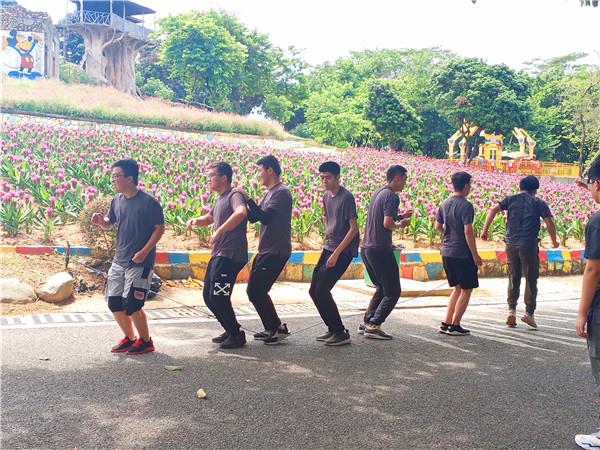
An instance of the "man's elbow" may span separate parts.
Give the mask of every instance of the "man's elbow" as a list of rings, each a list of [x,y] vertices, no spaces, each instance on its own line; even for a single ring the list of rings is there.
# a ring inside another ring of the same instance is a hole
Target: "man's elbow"
[[[592,259],[591,259],[587,261],[585,269],[585,274],[596,278],[600,278],[600,260]]]

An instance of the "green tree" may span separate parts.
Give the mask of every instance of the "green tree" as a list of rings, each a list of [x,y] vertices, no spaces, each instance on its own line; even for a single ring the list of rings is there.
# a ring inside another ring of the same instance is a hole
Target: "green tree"
[[[61,39],[59,51],[60,56],[67,61],[74,64],[80,64],[82,59],[85,52],[84,40],[78,33],[72,32],[67,32],[66,37],[62,37]]]
[[[582,53],[573,53],[544,60],[534,60],[528,64],[528,71],[532,74],[531,83],[531,94],[528,100],[532,110],[532,118],[529,125],[529,130],[535,137],[538,142],[536,153],[539,159],[554,160],[562,162],[575,162],[579,156],[579,138],[577,117],[574,109],[576,100],[570,97],[576,92],[569,86],[571,78],[579,75],[584,68],[580,61],[587,55]]]
[[[368,93],[368,102],[366,110],[366,116],[373,124],[376,130],[387,142],[392,149],[416,149],[418,145],[418,135],[421,130],[421,120],[414,110],[402,96],[401,85],[397,80],[376,80],[370,83]]]
[[[527,102],[528,88],[527,80],[524,75],[518,74],[504,65],[489,65],[480,59],[468,58],[455,58],[442,64],[432,79],[432,88],[439,110],[446,116],[448,120],[460,129],[461,138],[466,139],[472,126],[479,126],[475,136],[482,130],[508,135],[515,126],[521,127],[527,124],[530,114],[530,108]],[[470,147],[467,156],[472,154],[473,147]]]
[[[585,162],[589,155],[599,146],[600,130],[600,69],[591,70],[586,67],[582,67],[577,74],[572,76],[565,82],[564,89],[566,97],[565,101],[572,111],[577,125],[578,139],[578,153],[579,175],[583,176]]]
[[[187,101],[206,104],[215,109],[222,110],[231,110],[233,102],[230,98],[235,81],[239,80],[241,71],[247,60],[247,49],[232,36],[230,32],[209,15],[196,12],[190,12],[160,19],[159,24],[161,28],[162,40],[159,53],[160,63],[166,67],[170,78],[179,80],[184,87]]]
[[[368,141],[373,132],[371,123],[364,118],[361,99],[351,95],[352,89],[347,85],[337,83],[331,85],[329,90],[322,92],[313,92],[306,101],[306,125],[312,136],[320,142],[342,148]]]
[[[267,116],[284,124],[286,130],[290,130],[304,122],[305,103],[309,92],[307,77],[308,65],[301,56],[300,51],[291,45],[285,51],[274,47],[274,69],[272,74],[273,82],[270,90],[266,93],[262,109]]]
[[[210,10],[204,15],[213,19],[215,23],[225,29],[236,41],[244,47],[246,55],[244,63],[232,81],[229,97],[231,104],[231,111],[242,114],[247,114],[263,103],[265,93],[270,91],[273,81],[272,74],[278,61],[277,58],[278,54],[270,42],[268,36],[255,30],[250,30],[235,16],[225,11]]]

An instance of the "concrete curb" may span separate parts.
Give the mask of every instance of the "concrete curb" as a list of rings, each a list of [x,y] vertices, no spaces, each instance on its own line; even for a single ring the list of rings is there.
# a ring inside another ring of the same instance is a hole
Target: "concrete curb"
[[[157,251],[155,271],[162,279],[186,279],[190,277],[203,280],[207,264],[211,256],[209,251]],[[436,250],[400,252],[400,277],[420,281],[440,280],[445,278],[440,253]],[[539,253],[540,259],[540,275],[582,275],[585,265],[584,250],[550,249],[541,249]],[[278,281],[310,282],[314,268],[320,256],[321,251],[294,251],[291,256]],[[484,261],[478,275],[483,278],[504,277],[507,272],[506,253],[499,250],[481,250],[480,254]],[[0,246],[0,253],[13,253],[29,255],[57,254],[66,255],[66,246]],[[342,279],[361,279],[366,275],[360,254],[352,262]],[[96,253],[91,248],[80,246],[70,246],[70,254],[76,256],[92,256]],[[251,264],[256,253],[248,252],[248,265],[243,268],[238,277],[238,282],[248,281]]]

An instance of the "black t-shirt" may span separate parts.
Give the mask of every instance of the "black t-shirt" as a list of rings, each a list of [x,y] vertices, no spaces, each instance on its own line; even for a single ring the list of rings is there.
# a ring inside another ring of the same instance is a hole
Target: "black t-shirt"
[[[464,197],[457,195],[453,195],[444,201],[438,209],[436,220],[440,223],[444,225],[444,231],[441,255],[446,257],[461,258],[468,258],[470,254],[470,250],[467,243],[463,226],[474,223],[474,209],[472,204]]]
[[[290,190],[283,183],[279,183],[268,191],[259,206],[264,211],[268,209],[275,211],[275,216],[269,224],[262,224],[260,228],[260,237],[258,251],[261,254],[276,254],[285,258],[289,258],[291,251],[291,227],[292,205],[292,196]]]
[[[115,257],[112,261],[123,267],[141,266],[150,268],[154,265],[156,250],[152,249],[144,261],[137,264],[132,262],[133,256],[146,245],[156,226],[164,223],[163,209],[155,198],[140,189],[133,197],[127,198],[122,193],[114,197],[109,208],[108,216],[110,223],[117,225],[117,235]]]
[[[246,262],[248,258],[248,248],[246,231],[247,221],[245,217],[235,228],[223,234],[221,238],[214,243],[211,251],[212,256],[220,256],[225,257],[237,262]],[[237,208],[246,204],[243,195],[237,191],[233,191],[231,188],[218,196],[214,206],[210,213],[213,217],[214,221],[214,230],[218,229],[221,225],[227,221]]]
[[[589,220],[585,229],[585,258],[590,259],[600,259],[600,212],[596,212]],[[592,305],[592,309],[600,309],[600,284],[596,291]]]
[[[507,244],[518,246],[531,247],[538,244],[538,236],[540,229],[540,218],[545,219],[553,216],[546,202],[526,192],[520,192],[519,194],[508,196],[502,200],[499,204],[502,210],[508,211],[505,240]]]
[[[349,230],[350,226],[349,221],[352,219],[357,219],[356,204],[353,195],[343,187],[340,187],[338,193],[333,197],[330,192],[326,192],[323,199],[324,210],[327,222],[325,249],[333,252],[343,240]],[[343,253],[347,253],[356,258],[358,252],[359,238],[358,233],[352,242],[344,249]]]
[[[362,246],[365,248],[375,248],[385,250],[392,250],[392,231],[385,228],[383,224],[385,215],[391,217],[394,221],[398,221],[398,210],[400,201],[398,195],[387,186],[377,190],[373,195],[370,201]]]

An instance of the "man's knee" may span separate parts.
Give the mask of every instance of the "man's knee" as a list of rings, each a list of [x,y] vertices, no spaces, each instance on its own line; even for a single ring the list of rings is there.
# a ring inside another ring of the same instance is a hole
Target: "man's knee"
[[[110,311],[114,313],[115,312],[123,312],[125,309],[123,296],[109,296],[108,299],[108,306]]]
[[[394,301],[400,300],[399,299],[401,295],[401,291],[400,287],[395,287],[390,291],[388,296]]]
[[[250,301],[253,303],[256,301],[261,299],[266,293],[265,289],[264,284],[259,283],[251,279],[250,280],[247,286],[246,292]]]
[[[311,298],[315,301],[317,300],[319,294],[319,290],[318,283],[314,282],[312,282],[310,287],[309,290],[309,294]]]

